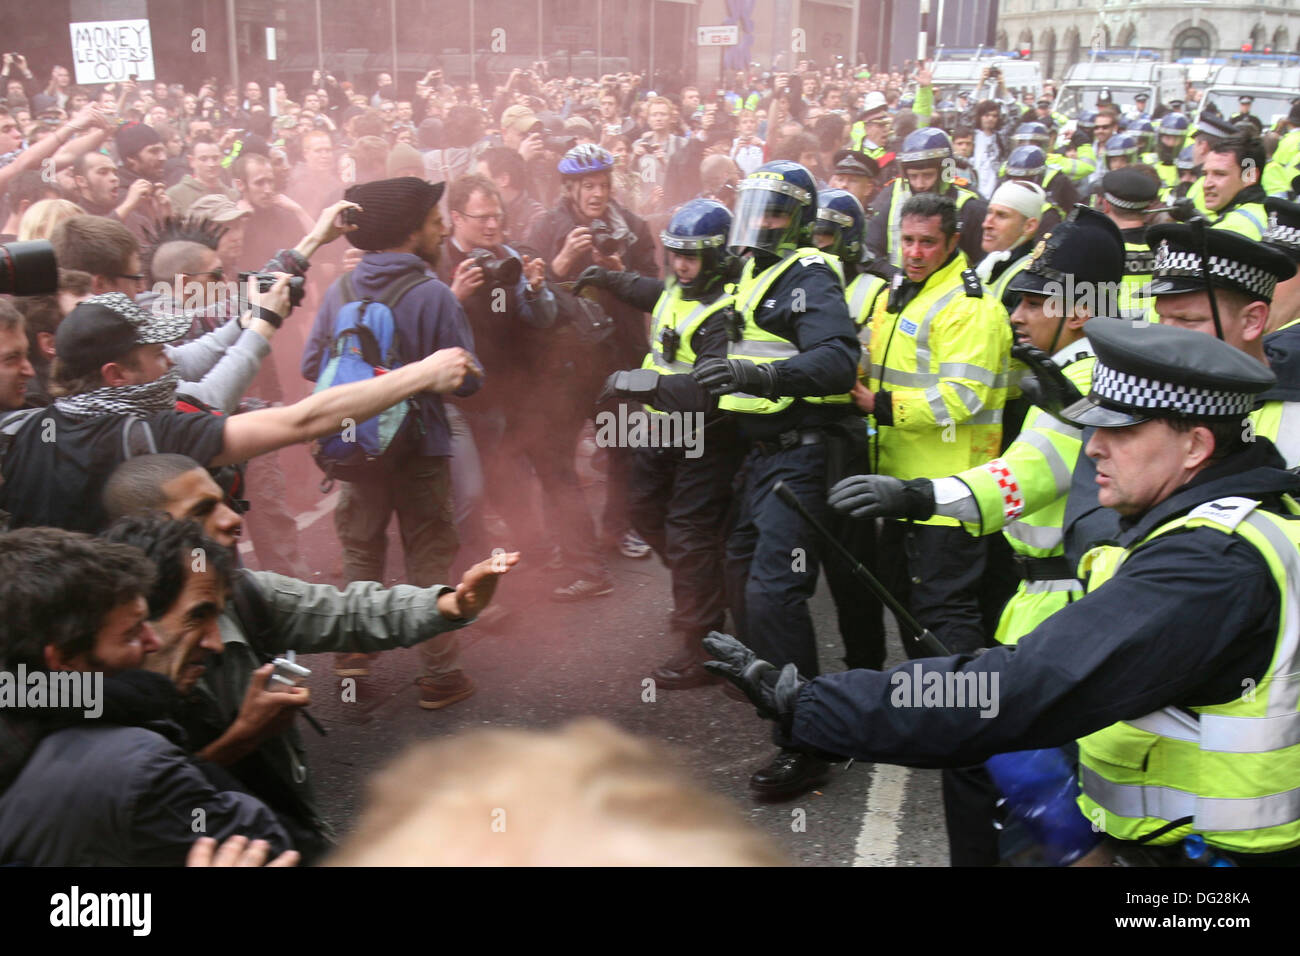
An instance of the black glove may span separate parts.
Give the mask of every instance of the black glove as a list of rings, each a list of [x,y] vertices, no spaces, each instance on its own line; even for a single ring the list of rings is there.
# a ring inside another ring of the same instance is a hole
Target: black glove
[[[935,504],[932,480],[922,478],[905,481],[886,475],[863,474],[845,478],[833,486],[827,502],[835,511],[853,518],[866,518],[883,517],[925,520],[934,514]]]
[[[1032,373],[1021,380],[1021,388],[1024,395],[1031,403],[1058,418],[1060,411],[1083,397],[1074,384],[1063,373],[1062,369],[1043,351],[1028,343],[1016,343],[1011,350],[1011,356],[1024,363]]]
[[[660,373],[652,369],[636,369],[613,372],[607,379],[601,392],[596,400],[596,404],[602,404],[615,396],[620,396],[645,401],[652,401],[656,396]]]
[[[712,631],[703,640],[703,645],[717,660],[703,662],[705,669],[728,680],[743,692],[755,706],[760,717],[777,722],[787,737],[793,718],[795,702],[801,689],[807,682],[798,673],[796,666],[792,662],[779,670],[768,662],[759,658],[747,647],[730,635]]]
[[[573,295],[579,296],[586,285],[604,289],[609,287],[612,271],[597,265],[592,265],[583,270],[577,278],[572,291]]]
[[[1174,199],[1169,205],[1169,214],[1175,221],[1184,223],[1198,215],[1194,200],[1189,197],[1180,197]]]
[[[775,369],[771,363],[758,364],[746,359],[727,359],[716,357],[699,361],[691,374],[711,395],[718,396],[736,392],[741,392],[767,398],[775,398],[777,385]]]

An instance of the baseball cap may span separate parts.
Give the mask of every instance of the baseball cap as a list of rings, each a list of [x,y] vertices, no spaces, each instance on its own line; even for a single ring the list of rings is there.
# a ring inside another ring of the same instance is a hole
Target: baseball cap
[[[222,224],[232,222],[244,216],[252,214],[249,210],[239,208],[236,203],[224,194],[212,193],[201,197],[191,204],[187,212],[187,218],[196,219],[203,219]]]
[[[137,346],[173,342],[184,336],[191,326],[191,317],[143,309],[124,293],[112,292],[94,296],[79,303],[59,326],[55,338],[56,354],[68,377],[77,378],[96,372],[105,364],[123,359]]]
[[[511,129],[520,133],[530,132],[535,126],[541,125],[541,121],[536,114],[528,107],[517,104],[508,108],[503,114],[501,120],[501,130]]]

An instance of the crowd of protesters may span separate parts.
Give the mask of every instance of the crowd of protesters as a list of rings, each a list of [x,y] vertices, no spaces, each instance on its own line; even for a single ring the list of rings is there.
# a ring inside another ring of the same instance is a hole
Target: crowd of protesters
[[[49,239],[58,261],[57,291],[0,301],[0,501],[10,532],[0,539],[0,668],[104,674],[106,718],[92,723],[69,711],[0,715],[0,864],[180,864],[191,851],[190,811],[203,808],[213,838],[247,837],[281,861],[325,859],[334,841],[318,811],[295,722],[311,699],[304,687],[274,690],[271,659],[287,651],[334,654],[337,676],[365,678],[378,652],[421,647],[420,706],[434,711],[472,696],[475,682],[460,669],[455,631],[471,622],[490,627],[508,611],[492,601],[497,582],[525,553],[554,573],[553,600],[579,603],[614,591],[613,563],[663,550],[636,518],[635,465],[626,448],[603,448],[604,502],[589,501],[578,473],[593,453],[594,416],[628,403],[600,388],[612,372],[639,367],[651,346],[648,312],[601,287],[583,298],[573,283],[590,268],[657,278],[673,269],[660,235],[682,204],[706,198],[734,210],[743,178],[773,160],[800,164],[821,189],[847,191],[860,215],[863,256],[892,280],[898,251],[891,228],[908,195],[955,190],[963,252],[1010,313],[1020,297],[993,285],[1084,198],[1125,230],[1145,228],[1182,197],[1220,145],[1266,164],[1300,114],[1268,131],[1203,120],[1197,163],[1180,163],[1189,125],[1143,114],[1144,103],[1112,104],[1069,120],[1052,112],[1051,90],[1007,90],[995,75],[950,100],[936,100],[926,64],[740,71],[709,85],[624,73],[595,77],[553,76],[542,62],[485,86],[430,72],[411,84],[384,73],[353,83],[319,72],[306,84],[129,82],[89,90],[72,84],[69,70],[6,53],[0,76],[0,242]],[[317,583],[288,504],[281,448],[327,436],[400,403],[413,421],[384,471],[341,473],[334,521],[343,553],[344,588]],[[327,388],[339,316],[357,299],[390,305],[399,368],[368,380]],[[685,782],[674,795],[718,844],[632,852],[627,861],[780,862]],[[602,728],[581,727],[548,745],[580,774],[591,760],[631,759],[622,781],[640,802],[659,800],[656,756]],[[396,787],[429,786],[423,767],[488,759],[478,750],[413,758],[382,783],[375,816]],[[385,588],[388,521],[400,523],[406,583]],[[1225,213],[1259,198],[1239,183],[1230,196],[1207,184],[1203,200]],[[457,830],[433,797],[402,825]],[[339,862],[408,862],[359,840]],[[482,741],[504,761],[525,743],[505,736]],[[242,569],[238,543],[246,527],[259,570]],[[1133,128],[1134,148],[1105,147],[1121,122]],[[513,847],[502,860],[545,860],[534,847]],[[444,861],[483,859],[473,842]],[[224,861],[245,848],[236,840],[217,853]]]

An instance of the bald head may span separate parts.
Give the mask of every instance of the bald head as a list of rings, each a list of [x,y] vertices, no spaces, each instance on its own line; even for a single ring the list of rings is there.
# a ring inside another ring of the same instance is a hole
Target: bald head
[[[165,453],[139,456],[127,460],[115,469],[106,483],[103,494],[104,505],[110,522],[127,515],[136,515],[166,510],[168,496],[163,487],[176,478],[194,470],[203,470],[201,465],[189,457],[176,454]]]
[[[737,165],[726,155],[711,155],[702,160],[700,168],[701,184],[705,192],[716,192],[728,181],[734,182],[740,178],[740,171]]]
[[[152,279],[156,282],[164,282],[172,279],[177,275],[196,275],[215,267],[219,260],[215,251],[201,243],[185,240],[178,240],[162,244],[154,253],[151,264]]]

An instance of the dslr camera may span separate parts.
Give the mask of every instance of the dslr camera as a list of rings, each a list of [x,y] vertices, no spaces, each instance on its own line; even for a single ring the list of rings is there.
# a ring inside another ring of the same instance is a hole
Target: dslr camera
[[[26,296],[55,294],[58,289],[58,270],[54,251],[50,242],[46,240],[32,240],[0,244],[0,295]]]
[[[613,236],[609,226],[603,219],[596,219],[591,222],[589,227],[592,234],[593,246],[597,252],[605,256],[613,256],[619,254],[622,250],[622,243]]]
[[[480,248],[472,251],[469,255],[483,272],[486,286],[490,288],[515,288],[522,274],[522,263],[515,257],[497,257],[489,250]]]

